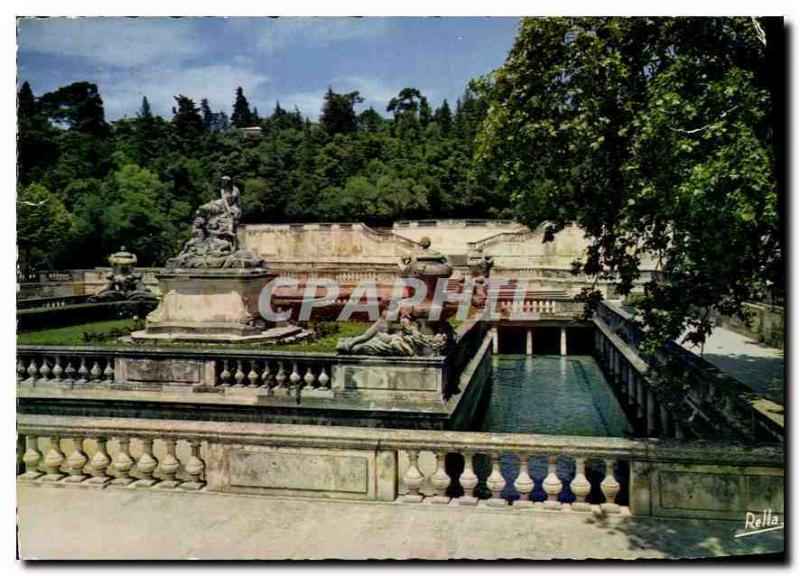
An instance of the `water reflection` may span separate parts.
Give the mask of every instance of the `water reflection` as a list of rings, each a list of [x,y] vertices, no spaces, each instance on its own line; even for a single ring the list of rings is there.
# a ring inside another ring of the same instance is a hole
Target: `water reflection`
[[[605,379],[600,368],[591,356],[548,356],[494,355],[491,385],[484,399],[483,412],[477,419],[473,429],[491,432],[591,436],[625,436],[631,434],[631,427]],[[511,500],[520,498],[512,483],[518,477],[520,462],[517,455],[504,455],[500,461],[501,472],[507,483],[501,497]],[[528,473],[535,482],[531,498],[536,501],[546,500],[547,496],[542,487],[542,481],[548,473],[547,457],[537,456],[528,460]],[[575,475],[575,462],[571,457],[558,456],[556,471],[563,487],[558,501],[571,503],[575,498],[568,487]],[[589,460],[586,464],[586,474],[592,486],[588,501],[603,502],[599,486],[605,474],[605,462],[598,460]],[[487,455],[479,454],[474,457],[474,471],[481,480],[475,495],[487,499],[491,494],[486,487],[485,480],[491,472],[491,461]],[[627,463],[616,462],[614,473],[622,488],[619,501],[627,501]],[[447,467],[451,477],[457,478],[463,469],[463,458],[454,454],[449,456]],[[453,496],[460,496],[458,482],[452,484]]]

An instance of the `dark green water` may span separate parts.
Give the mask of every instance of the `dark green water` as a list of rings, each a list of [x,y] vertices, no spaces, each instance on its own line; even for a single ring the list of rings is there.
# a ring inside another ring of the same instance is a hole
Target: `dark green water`
[[[591,356],[554,356],[494,355],[491,387],[485,398],[486,410],[476,427],[480,430],[494,432],[594,436],[625,436],[631,429],[621,408],[604,378],[600,368]]]

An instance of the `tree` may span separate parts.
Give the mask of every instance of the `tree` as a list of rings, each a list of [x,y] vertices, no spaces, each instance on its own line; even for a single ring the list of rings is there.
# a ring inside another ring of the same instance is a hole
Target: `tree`
[[[428,102],[424,96],[420,98],[419,113],[419,117],[420,125],[424,128],[428,126],[432,119],[432,111]]]
[[[660,274],[646,282],[641,312],[650,347],[688,331],[688,341],[702,342],[711,330],[713,312],[744,317],[743,301],[762,298],[771,286],[780,285],[783,262],[775,180],[766,51],[750,18],[539,18],[523,20],[517,39],[503,67],[474,85],[492,108],[478,136],[476,177],[489,178],[496,171],[498,191],[512,197],[520,219],[531,226],[549,220],[551,235],[573,220],[583,227],[592,243],[575,269],[599,278],[617,277],[621,294],[630,294],[642,260],[655,258]],[[587,290],[583,297],[592,306],[599,298],[599,293]]]
[[[200,111],[202,116],[203,123],[203,127],[206,132],[211,132],[214,122],[214,115],[210,108],[208,100],[204,97],[201,101]]]
[[[60,265],[62,256],[68,252],[73,240],[73,232],[74,220],[59,198],[40,184],[34,183],[19,190],[17,201],[17,241],[20,254],[21,268],[26,269],[48,268],[53,269]]]
[[[436,109],[433,116],[433,120],[439,127],[442,135],[446,137],[449,136],[452,128],[452,113],[446,98],[443,102],[442,106]]]
[[[39,101],[39,106],[43,114],[56,122],[63,123],[70,129],[97,137],[106,137],[110,131],[108,125],[105,121],[103,102],[96,85],[88,82],[76,82],[52,92],[44,94]]]
[[[18,174],[20,183],[27,185],[36,179],[41,177],[45,171],[57,161],[59,150],[57,139],[58,130],[52,126],[48,120],[41,112],[28,82],[23,82],[18,93],[17,107],[18,129]]]
[[[410,134],[415,135],[419,124],[418,114],[423,97],[417,88],[406,87],[401,90],[396,97],[393,97],[388,104],[386,110],[394,114],[395,127],[398,135]],[[427,107],[427,101],[425,103]]]
[[[172,122],[176,136],[185,149],[191,149],[195,147],[198,140],[202,135],[204,131],[203,119],[195,103],[192,99],[182,95],[175,96],[177,107],[172,107],[173,117]]]
[[[358,91],[340,94],[334,92],[330,86],[324,98],[320,124],[325,132],[331,136],[338,134],[347,134],[355,131],[357,126],[357,120],[354,105],[363,102],[363,100]]]
[[[235,100],[232,113],[230,119],[232,125],[237,128],[252,126],[254,122],[254,116],[250,109],[250,107],[241,87],[237,87],[236,92]]]
[[[140,109],[137,115],[140,118],[152,118],[152,114],[150,105],[148,100],[146,96],[143,96]]]

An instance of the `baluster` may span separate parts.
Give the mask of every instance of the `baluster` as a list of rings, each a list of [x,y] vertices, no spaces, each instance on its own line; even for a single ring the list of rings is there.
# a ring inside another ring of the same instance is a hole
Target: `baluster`
[[[534,485],[533,479],[530,477],[528,469],[528,454],[519,454],[519,469],[517,477],[514,482],[514,487],[520,495],[519,499],[513,502],[513,506],[518,507],[531,507],[533,503],[529,495],[533,491]]]
[[[104,379],[108,382],[114,382],[114,358],[108,356],[105,369],[103,373]]]
[[[666,438],[670,437],[669,430],[670,432],[670,416],[667,407],[664,403],[659,403],[660,429],[660,436]]]
[[[65,456],[60,448],[60,438],[57,436],[50,436],[50,448],[45,456],[44,463],[46,474],[41,480],[51,482],[62,480],[66,476],[61,471],[61,467],[65,461]]]
[[[474,471],[473,464],[473,454],[469,452],[464,452],[464,469],[459,478],[459,482],[464,491],[464,495],[459,500],[459,505],[468,505],[473,506],[477,504],[478,500],[474,495],[474,491],[480,481]]]
[[[96,381],[100,380],[103,373],[100,367],[99,358],[95,358],[93,365],[90,371],[91,380]]]
[[[300,390],[298,385],[301,380],[301,377],[297,370],[297,363],[293,362],[292,372],[289,377],[290,385],[290,389]]]
[[[430,498],[430,502],[436,504],[448,504],[451,498],[446,495],[446,490],[450,487],[451,480],[445,469],[446,454],[445,450],[436,452],[437,468],[431,479],[432,485],[436,492],[434,496]]]
[[[48,362],[46,357],[42,357],[42,363],[40,369],[40,377],[42,381],[46,381],[50,380],[51,373],[51,369]]]
[[[27,374],[27,370],[22,357],[18,357],[17,372],[17,381],[20,382],[24,380]]]
[[[320,373],[318,378],[319,384],[319,389],[329,389],[330,378],[326,372],[325,367],[323,366]]]
[[[261,386],[268,389],[271,387],[273,380],[273,376],[270,369],[269,361],[265,360],[264,363],[264,369],[261,376],[262,384]]]
[[[107,451],[107,438],[103,437],[94,438],[97,445],[97,449],[93,455],[89,463],[90,472],[92,477],[87,480],[86,484],[102,486],[110,482],[113,478],[105,473],[111,461]]]
[[[615,503],[615,499],[620,489],[620,485],[617,481],[614,475],[614,461],[611,459],[605,459],[605,477],[601,483],[601,490],[605,498],[605,502],[601,504],[601,510],[614,513],[619,512],[619,505]]]
[[[223,363],[223,369],[220,373],[219,377],[221,386],[230,386],[230,379],[231,375],[228,368],[228,360],[226,359],[222,361]]]
[[[591,491],[591,485],[585,474],[586,470],[586,458],[575,457],[575,467],[576,473],[574,478],[570,483],[570,488],[577,499],[572,503],[571,508],[576,511],[590,511],[590,505],[587,501],[587,497]]]
[[[239,388],[243,386],[242,382],[243,382],[245,378],[245,374],[242,369],[242,364],[241,360],[237,360],[237,367],[236,371],[234,375],[234,379],[235,383],[233,387]]]
[[[636,416],[639,421],[643,420],[644,416],[645,405],[644,392],[644,384],[642,378],[636,378]]]
[[[543,504],[545,509],[561,509],[561,504],[558,500],[558,496],[562,489],[562,481],[557,475],[557,455],[548,455],[548,473],[542,483],[542,487],[547,495],[547,499]]]
[[[259,375],[256,371],[256,361],[251,359],[250,364],[250,369],[247,375],[247,378],[249,382],[251,387],[256,387]]]
[[[170,489],[179,486],[182,482],[176,479],[176,475],[180,467],[180,462],[176,456],[176,439],[169,437],[164,439],[166,449],[166,453],[160,462],[160,468],[163,478],[157,487],[160,489]]]
[[[29,377],[28,381],[31,385],[35,383],[38,373],[38,369],[35,362],[35,359],[32,357],[29,365],[27,369],[27,373]]]
[[[77,374],[78,378],[78,382],[83,383],[88,382],[89,371],[86,366],[84,357],[80,357],[80,365]]]
[[[487,488],[492,492],[492,497],[487,502],[487,506],[497,507],[501,507],[507,504],[505,500],[501,497],[501,493],[506,486],[506,482],[500,471],[500,456],[496,453],[491,454],[492,470],[486,481]]]
[[[151,487],[160,481],[154,478],[153,474],[158,464],[152,453],[153,438],[142,438],[142,452],[136,463],[136,469],[140,475],[140,479],[134,482],[133,486],[138,487]]]
[[[37,469],[42,459],[42,454],[38,448],[38,440],[37,436],[30,434],[25,435],[26,449],[22,459],[25,465],[25,472],[19,477],[28,480],[33,480],[41,477],[44,474]]]
[[[112,467],[117,473],[117,477],[109,484],[120,486],[127,486],[135,480],[130,476],[130,471],[134,464],[130,454],[130,437],[118,437],[119,449],[112,463]]]
[[[64,371],[61,365],[60,356],[56,355],[54,365],[52,371],[54,381],[61,381]]]
[[[191,440],[189,442],[191,449],[191,454],[185,466],[185,470],[190,477],[190,481],[182,483],[180,488],[186,490],[199,490],[206,484],[201,479],[205,466],[204,462],[200,459],[200,450],[201,440]]]
[[[64,371],[65,379],[70,384],[74,382],[76,371],[72,363],[71,359],[67,358],[67,365]]]
[[[69,476],[65,480],[66,483],[79,483],[85,480],[89,476],[82,471],[88,461],[88,457],[83,450],[83,437],[72,437],[74,448],[66,462],[68,469]]]
[[[418,467],[418,460],[419,452],[416,450],[408,450],[408,455],[409,465],[403,479],[408,493],[404,497],[405,502],[417,503],[422,502],[423,497],[420,491],[424,478]]]
[[[631,406],[635,406],[636,402],[636,382],[635,369],[631,366],[629,370],[627,375],[628,379],[627,389],[628,395],[628,404]]]
[[[279,369],[275,377],[275,380],[278,388],[284,388],[284,385],[287,379],[287,376],[284,370],[282,361],[279,361],[278,364]]]
[[[313,388],[316,381],[316,378],[313,373],[310,365],[309,365],[303,379],[305,383],[305,387],[309,389]]]

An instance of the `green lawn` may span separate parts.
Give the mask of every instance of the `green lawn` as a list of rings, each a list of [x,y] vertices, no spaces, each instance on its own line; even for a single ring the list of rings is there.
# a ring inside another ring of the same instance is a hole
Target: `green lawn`
[[[218,348],[237,348],[303,352],[335,353],[337,340],[342,337],[352,337],[362,333],[369,327],[370,323],[354,322],[335,323],[336,332],[324,335],[312,341],[286,344],[256,344],[252,343],[236,344],[159,343],[155,344],[138,343],[134,344],[118,341],[122,331],[128,333],[135,329],[133,318],[94,322],[71,326],[18,334],[17,345],[100,346],[173,347],[195,349]],[[96,338],[89,339],[85,338],[84,333],[93,333]],[[325,324],[329,327],[334,325],[330,323]]]

